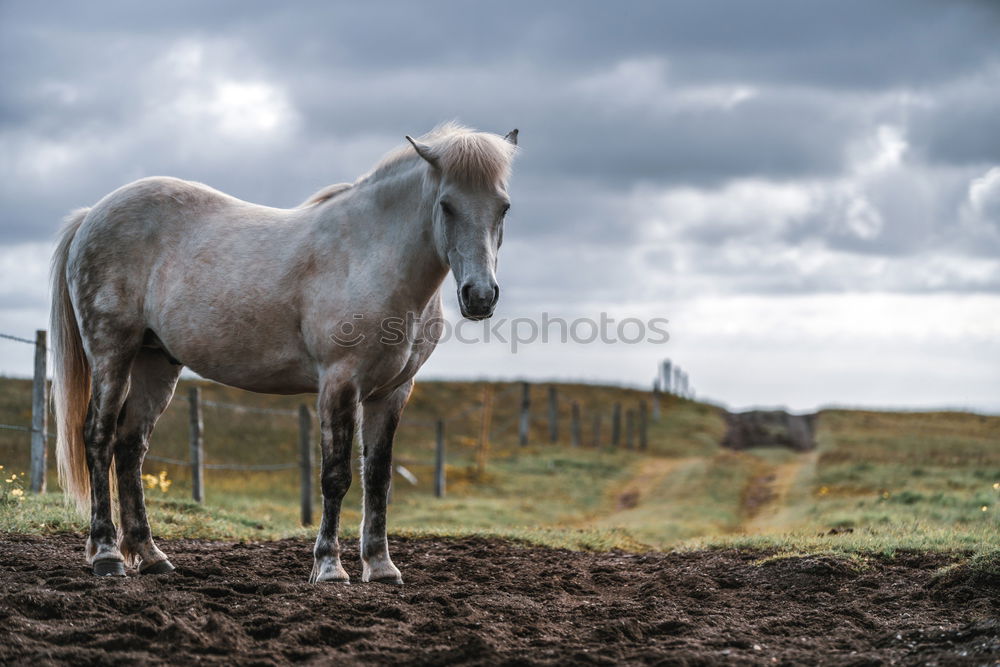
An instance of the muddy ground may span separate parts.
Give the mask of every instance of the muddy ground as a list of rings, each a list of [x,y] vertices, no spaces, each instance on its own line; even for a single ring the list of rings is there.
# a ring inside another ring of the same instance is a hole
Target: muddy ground
[[[987,664],[1000,659],[1000,580],[955,569],[940,577],[933,573],[953,560],[946,555],[905,555],[858,564],[821,555],[762,561],[761,552],[715,551],[673,554],[576,553],[484,539],[393,539],[394,557],[408,583],[401,587],[369,584],[309,585],[310,544],[296,540],[251,544],[179,540],[160,543],[179,570],[171,575],[96,579],[82,563],[83,537],[0,535],[0,662],[7,664],[244,664],[329,663],[613,664],[630,663],[703,664],[877,664],[890,663]],[[348,541],[346,567],[356,582],[360,577],[355,541]]]

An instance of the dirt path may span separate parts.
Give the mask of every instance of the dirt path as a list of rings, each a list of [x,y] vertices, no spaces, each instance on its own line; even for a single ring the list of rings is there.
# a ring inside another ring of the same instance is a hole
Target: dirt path
[[[859,565],[825,556],[767,559],[759,552],[713,551],[666,554],[586,553],[536,548],[490,539],[391,539],[396,560],[407,578],[407,585],[308,585],[311,544],[300,539],[254,544],[180,540],[161,543],[179,570],[163,576],[96,579],[82,563],[82,536],[33,537],[0,534],[0,664],[347,664],[765,664],[985,664],[1000,659],[1000,580],[973,576],[960,567],[935,580],[934,571],[949,562],[946,556],[907,554]],[[347,569],[358,580],[357,542],[347,541]]]
[[[787,508],[789,495],[803,469],[815,465],[817,453],[813,452],[806,454],[800,454],[794,460],[773,466],[764,466],[754,475],[743,495],[742,506],[745,519],[742,524],[741,531],[748,534],[766,532],[768,526],[778,514]]]
[[[699,457],[675,458],[648,457],[640,460],[632,476],[626,480],[614,486],[610,494],[608,506],[615,508],[611,513],[602,514],[598,519],[603,521],[617,513],[629,510],[637,506],[657,489],[663,485],[667,477],[686,466],[694,464],[703,460]]]

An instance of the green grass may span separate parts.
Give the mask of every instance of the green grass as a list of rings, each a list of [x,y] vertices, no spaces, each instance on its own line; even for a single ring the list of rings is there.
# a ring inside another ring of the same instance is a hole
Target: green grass
[[[648,452],[608,448],[612,404],[630,408],[650,395],[636,390],[584,385],[559,385],[560,442],[548,444],[546,386],[532,386],[533,421],[529,448],[516,444],[520,384],[496,383],[487,465],[482,475],[475,466],[484,382],[427,382],[419,384],[403,417],[395,451],[396,460],[418,476],[417,486],[395,477],[389,531],[398,535],[496,535],[538,544],[585,549],[755,548],[787,553],[891,554],[901,550],[959,551],[977,562],[989,562],[1000,547],[1000,418],[961,413],[888,413],[838,410],[822,412],[818,422],[818,450],[804,455],[777,448],[734,453],[718,449],[725,427],[721,412],[712,405],[666,398],[661,420],[651,424]],[[165,471],[173,483],[168,491],[147,491],[154,534],[165,537],[209,537],[251,540],[313,535],[313,529],[299,526],[298,469],[273,472],[206,471],[206,504],[191,503],[188,468],[147,462],[146,473]],[[282,463],[297,459],[297,424],[294,417],[234,412],[205,406],[206,457],[209,462]],[[87,525],[54,494],[0,503],[0,532],[84,531]],[[152,454],[187,459],[187,404],[175,399],[154,434]],[[29,382],[4,379],[0,383],[0,423],[28,423]],[[205,383],[205,399],[269,408],[295,409],[303,397],[260,396]],[[433,497],[434,418],[447,418],[448,494],[443,500]],[[22,472],[27,462],[27,434],[0,430],[0,461],[8,471]],[[355,535],[361,517],[358,475],[343,505],[344,534]],[[568,447],[568,420],[572,401],[582,406],[584,448]],[[601,415],[601,447],[591,447],[593,415]]]
[[[191,500],[181,498],[171,499],[153,496],[148,499],[147,506],[151,522],[158,537],[173,538],[219,537],[244,540],[267,539],[307,535],[312,531],[296,526],[288,506],[280,503],[258,502],[253,506],[238,499],[228,499],[224,502],[201,505]],[[61,494],[49,493],[44,495],[28,496],[20,503],[0,508],[0,532],[26,533],[85,532],[89,522],[63,501]]]

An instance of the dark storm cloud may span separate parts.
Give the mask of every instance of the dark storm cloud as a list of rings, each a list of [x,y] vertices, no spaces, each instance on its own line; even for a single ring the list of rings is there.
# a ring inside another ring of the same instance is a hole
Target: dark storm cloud
[[[87,35],[92,43],[126,33],[152,38],[185,34],[226,34],[251,41],[266,59],[312,69],[318,60],[342,62],[356,68],[380,70],[398,68],[401,63],[434,64],[507,61],[513,58],[574,70],[583,65],[668,51],[690,64],[687,68],[699,78],[744,78],[848,87],[882,87],[906,83],[914,85],[951,78],[957,70],[973,67],[993,55],[1000,10],[989,0],[941,3],[931,0],[866,1],[778,0],[751,3],[716,0],[688,0],[666,3],[547,2],[511,1],[498,8],[460,2],[277,3],[236,1],[205,3],[188,2],[139,4],[122,0],[95,5],[75,3],[5,3],[5,21],[27,20],[18,27]]]
[[[373,2],[369,3],[5,3],[0,6],[0,193],[5,244],[49,238],[62,215],[139,176],[164,173],[202,181],[246,199],[279,206],[293,206],[322,184],[353,179],[402,139],[452,117],[498,133],[519,125],[524,149],[516,171],[511,233],[528,245],[545,243],[544,268],[530,266],[525,252],[507,268],[516,291],[544,282],[547,295],[579,295],[579,257],[596,264],[647,241],[646,212],[635,208],[635,190],[695,188],[709,201],[728,196],[727,183],[762,180],[807,193],[809,205],[794,213],[749,205],[750,214],[698,214],[670,208],[671,241],[691,255],[651,263],[653,272],[700,271],[730,288],[764,292],[848,289],[836,273],[846,265],[794,278],[794,264],[749,266],[697,250],[737,239],[753,247],[817,246],[862,260],[910,256],[942,247],[974,257],[993,250],[992,208],[970,209],[969,184],[1000,160],[996,119],[1000,113],[1000,13],[991,2],[687,2],[673,3],[507,3],[494,9],[466,3]],[[230,120],[213,96],[231,81],[254,103],[284,110],[273,138],[219,131]],[[906,151],[893,167],[859,167],[857,154],[883,126],[897,128]],[[591,294],[621,290],[636,277],[622,268],[588,273]],[[933,289],[996,291],[995,280],[957,277]],[[907,283],[904,268],[885,282],[886,289],[930,289],[922,278]],[[731,261],[739,281],[728,280],[726,262]]]
[[[1000,57],[1000,48],[988,66],[939,89],[933,100],[914,109],[911,122],[918,149],[931,161],[955,164],[984,163],[996,163],[1000,153]]]

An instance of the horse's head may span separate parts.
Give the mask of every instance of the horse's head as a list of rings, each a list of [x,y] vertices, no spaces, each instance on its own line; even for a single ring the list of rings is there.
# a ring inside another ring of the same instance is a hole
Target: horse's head
[[[426,144],[406,136],[418,154],[431,165],[437,184],[432,216],[435,242],[439,257],[451,270],[458,286],[458,299],[462,315],[475,321],[492,316],[500,292],[495,275],[499,247],[502,243],[504,218],[510,206],[506,185],[518,133],[515,129],[502,138],[496,135],[471,131],[428,135]]]

